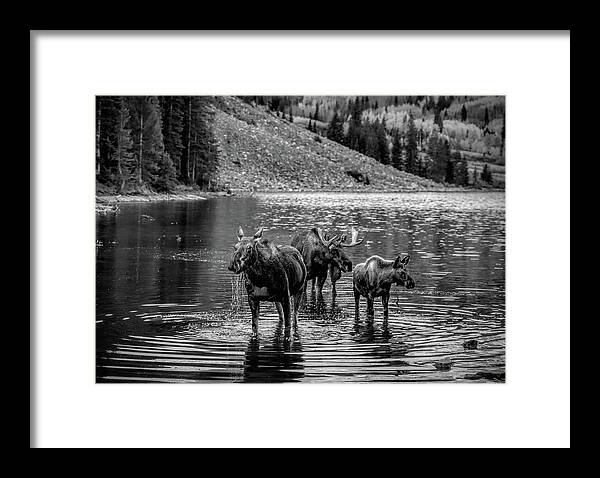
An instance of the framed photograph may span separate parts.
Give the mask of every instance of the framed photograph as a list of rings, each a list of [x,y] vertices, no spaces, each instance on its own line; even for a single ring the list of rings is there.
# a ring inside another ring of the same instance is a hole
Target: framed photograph
[[[96,348],[97,382],[441,382],[505,382],[505,96],[390,95],[378,96],[97,96],[96,221]]]
[[[569,197],[570,39],[568,31],[527,34],[452,32],[323,33],[315,32],[103,32],[73,33],[32,31],[34,114],[36,278],[32,383],[34,446],[169,447],[282,446],[268,429],[287,414],[297,429],[284,446],[348,447],[569,446],[569,359],[555,365],[551,374],[541,364],[558,347],[569,349]],[[150,432],[144,422],[149,413],[156,419]],[[352,420],[356,413],[380,418]]]

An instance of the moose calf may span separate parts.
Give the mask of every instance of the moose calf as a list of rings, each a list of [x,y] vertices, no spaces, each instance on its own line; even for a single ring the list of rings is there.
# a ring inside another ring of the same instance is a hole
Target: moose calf
[[[415,282],[408,272],[406,266],[410,259],[410,255],[403,258],[399,255],[393,260],[387,260],[375,255],[369,258],[363,263],[357,264],[354,269],[353,276],[353,286],[355,301],[355,314],[357,321],[359,317],[359,304],[361,295],[367,299],[367,315],[373,317],[374,315],[374,298],[381,297],[384,313],[384,319],[388,318],[388,305],[390,293],[390,289],[392,284],[402,285],[409,289],[415,288]]]

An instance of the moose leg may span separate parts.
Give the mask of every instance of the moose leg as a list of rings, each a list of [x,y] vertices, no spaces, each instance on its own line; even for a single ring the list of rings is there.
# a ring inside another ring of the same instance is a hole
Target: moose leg
[[[309,280],[306,280],[305,285],[303,288],[303,298],[304,307],[307,307],[309,302],[309,296],[308,298],[309,290]],[[310,300],[313,301],[314,299],[313,295],[314,293],[314,279],[311,281],[312,283],[311,295]]]
[[[252,314],[252,324],[253,336],[256,337],[258,336],[258,322],[260,310],[260,302],[257,300],[249,298],[249,303]]]
[[[357,291],[355,287],[354,289],[355,311],[355,319],[358,320],[359,320],[359,310],[360,296],[360,292]]]
[[[316,299],[315,292],[315,279],[314,277],[311,281],[310,300],[313,304],[314,303]],[[306,290],[307,298],[308,296],[308,281],[307,281],[305,289]]]
[[[373,299],[369,298],[367,298],[367,315],[371,318],[375,317],[374,316],[374,303]]]
[[[279,317],[280,322],[283,322],[284,320],[284,316],[282,304],[279,302],[275,302],[275,304]]]
[[[304,290],[302,290],[293,296],[293,323],[294,329],[297,329],[298,324],[297,323],[297,319],[298,311],[300,307],[301,301],[304,295]]]
[[[327,275],[323,275],[325,276],[321,276],[317,277],[317,290],[318,298],[322,300],[323,296],[322,292],[325,281],[326,281]]]
[[[388,309],[389,297],[389,293],[384,293],[381,298],[383,309],[384,316],[384,320],[387,320],[388,316]]]
[[[291,322],[291,310],[290,297],[288,292],[281,302],[284,318],[284,322],[285,330],[284,334],[285,336],[285,340],[290,340]]]
[[[328,272],[331,280],[332,288],[332,296],[335,300],[335,298],[337,294],[336,287],[336,283],[339,278],[339,277],[336,273],[334,267],[330,264],[328,268]]]

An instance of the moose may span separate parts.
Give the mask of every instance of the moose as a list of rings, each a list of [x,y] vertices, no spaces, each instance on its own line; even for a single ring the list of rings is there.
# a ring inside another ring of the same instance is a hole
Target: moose
[[[245,273],[245,285],[252,316],[252,325],[253,337],[258,337],[258,324],[260,309],[260,302],[267,301],[275,303],[280,319],[284,321],[285,329],[284,336],[287,341],[290,337],[291,320],[293,316],[294,327],[297,328],[297,316],[300,300],[304,293],[307,274],[307,270],[302,257],[297,249],[288,245],[275,246],[271,241],[262,238],[263,228],[259,229],[252,237],[245,236],[241,226],[238,231],[237,239],[228,269],[236,274]]]
[[[336,283],[341,277],[343,270],[335,263],[329,263],[329,274],[332,285],[332,294],[334,298],[337,294],[336,287]],[[358,231],[352,226],[351,233],[351,240],[349,244],[345,244],[347,239],[345,234],[340,237],[340,245],[343,247],[352,247],[361,244],[364,240],[364,238],[358,241]],[[342,248],[340,251],[340,262],[344,265],[347,272],[352,272],[352,263]],[[314,287],[314,280],[313,285]]]
[[[331,238],[323,232],[322,228],[313,228],[309,231],[305,233],[296,234],[292,239],[291,245],[297,249],[301,254],[307,269],[307,282],[312,281],[313,288],[316,282],[318,297],[322,299],[322,292],[323,286],[327,278],[328,272],[330,273],[333,287],[333,292],[335,296],[335,283],[341,276],[341,272],[348,272],[352,271],[352,263],[342,249],[356,246],[362,243],[364,239],[358,240],[358,231],[353,226],[352,230],[351,241],[347,244],[345,235],[335,235]]]
[[[361,295],[367,299],[367,315],[374,318],[374,298],[381,297],[384,313],[384,320],[388,319],[388,306],[390,294],[390,289],[393,284],[400,285],[410,289],[415,288],[415,282],[408,272],[406,267],[411,258],[408,255],[403,258],[399,255],[393,260],[387,260],[379,256],[375,255],[368,258],[364,263],[356,264],[353,274],[353,287],[355,302],[355,311],[356,321],[359,317],[359,304]]]

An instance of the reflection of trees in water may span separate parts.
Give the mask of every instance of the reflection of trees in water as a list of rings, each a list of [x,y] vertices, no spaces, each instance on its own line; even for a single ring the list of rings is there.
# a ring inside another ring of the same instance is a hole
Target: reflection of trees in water
[[[260,200],[252,198],[216,198],[211,200],[185,203],[127,204],[118,213],[97,217],[97,315],[114,314],[114,319],[107,318],[98,330],[99,350],[103,350],[121,335],[139,328],[149,335],[165,334],[168,330],[138,322],[135,315],[189,311],[193,313],[207,311],[218,316],[231,302],[231,280],[234,276],[225,269],[239,224],[250,229],[267,226],[269,236],[285,242],[292,225],[314,222],[292,202],[281,211],[277,202],[266,209]],[[482,326],[485,315],[502,316],[504,295],[504,215],[490,216],[489,212],[470,211],[452,212],[406,209],[364,210],[357,206],[339,222],[339,233],[350,224],[358,224],[370,242],[347,252],[355,265],[374,253],[389,258],[400,252],[413,255],[409,269],[417,281],[417,290],[411,296],[401,287],[394,286],[392,302],[400,296],[411,307],[428,306],[441,327],[446,322],[453,327]],[[402,327],[397,327],[391,311],[391,330],[381,322],[380,301],[376,302],[376,322],[353,324],[354,308],[351,290],[352,274],[348,272],[338,284],[338,304],[332,295],[330,279],[326,284],[324,301],[317,301],[309,287],[307,303],[302,307],[299,322],[300,332],[307,321],[303,342],[305,349],[312,336],[343,337],[356,343],[373,344],[364,348],[370,357],[387,358],[402,354],[404,339],[412,343]],[[236,372],[240,373],[239,380],[271,381],[286,380],[303,377],[305,372],[300,341],[284,342],[278,331],[274,337],[265,336],[258,344],[248,343],[245,355],[245,339],[236,345]],[[239,314],[250,317],[244,290]],[[178,308],[141,306],[173,303]],[[156,218],[149,222],[139,221],[142,213]],[[492,291],[460,291],[456,288],[492,289]],[[109,323],[126,316],[131,317],[131,321]],[[457,314],[452,307],[431,308],[436,305],[455,305]],[[180,304],[195,304],[188,309],[179,308]],[[364,299],[361,303],[361,316],[364,312]],[[244,370],[238,366],[243,358]]]
[[[149,235],[154,233],[157,227],[154,223],[142,224],[139,219],[141,209],[139,205],[133,205],[121,209],[118,214],[108,216],[99,222],[97,228],[97,238],[105,245],[99,250],[96,263],[97,271],[96,275],[97,281],[97,313],[108,312],[116,315],[127,314],[129,310],[144,302],[146,294],[156,284],[156,275],[158,268],[155,263],[152,252],[153,241],[148,239]]]
[[[270,342],[256,338],[250,338],[245,354],[243,368],[243,380],[247,382],[277,382],[299,380],[304,377],[304,371],[301,339],[295,334],[291,340],[285,340],[283,322],[279,321],[274,336]]]

